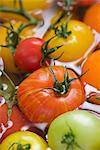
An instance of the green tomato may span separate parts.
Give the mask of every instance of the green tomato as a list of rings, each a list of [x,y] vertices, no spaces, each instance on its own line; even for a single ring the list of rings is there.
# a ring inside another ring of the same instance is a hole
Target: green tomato
[[[10,135],[6,138],[4,139],[0,146],[0,150],[45,150],[47,149],[47,145],[45,141],[39,136],[34,133],[27,131],[19,131],[21,132],[17,132]]]
[[[86,111],[82,110],[78,110],[74,111],[65,113],[62,115],[56,118],[51,124],[48,131],[48,143],[50,147],[54,150],[100,150],[100,119],[98,118],[94,115]]]

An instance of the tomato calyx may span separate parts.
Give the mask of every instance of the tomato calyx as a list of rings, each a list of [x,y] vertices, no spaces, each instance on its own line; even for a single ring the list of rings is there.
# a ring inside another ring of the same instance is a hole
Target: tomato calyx
[[[65,24],[61,24],[60,27],[58,26],[54,29],[55,31],[55,35],[59,37],[68,38],[68,36],[73,32],[69,31],[68,30],[68,23],[72,16],[71,14],[70,14],[67,19],[66,23]]]
[[[48,46],[49,42],[54,38],[55,38],[55,36],[51,38],[47,41],[45,42],[44,43],[41,48],[42,56],[42,58],[40,63],[41,65],[45,62],[44,61],[48,59],[48,60],[52,60],[50,59],[55,60],[56,60],[60,58],[63,54],[62,52],[61,55],[56,58],[51,58],[50,55],[51,54],[56,51],[61,47],[64,45],[57,46],[53,48],[50,48],[49,50]]]
[[[9,122],[10,118],[12,110],[13,105],[17,104],[16,103],[16,89],[14,84],[9,77],[4,71],[0,70],[1,74],[0,79],[0,95],[2,98],[3,96],[5,100],[8,107],[8,120]]]
[[[54,81],[54,85],[53,88],[50,88],[56,92],[56,94],[60,96],[61,95],[63,95],[67,93],[72,82],[76,80],[78,78],[73,78],[69,79],[69,75],[66,67],[65,66],[66,70],[66,73],[64,75],[64,80],[61,82],[57,81],[56,77],[52,69],[50,67],[49,69],[53,76]]]
[[[100,100],[100,97],[96,97],[96,100]]]
[[[71,128],[69,127],[71,126],[68,126],[69,130],[69,132],[62,137],[61,143],[66,145],[66,150],[74,150],[75,145],[78,149],[83,150],[83,149],[76,141],[75,136]]]
[[[7,29],[7,34],[6,41],[7,45],[0,45],[2,47],[12,48],[11,49],[13,52],[14,50],[18,44],[20,40],[19,33],[18,35],[17,31],[14,30],[12,25],[10,23],[10,27],[8,27],[2,24],[0,24],[0,26],[1,26]]]
[[[12,150],[13,149],[15,145],[17,145],[16,149],[19,150],[30,150],[31,149],[31,145],[29,144],[21,145],[23,144],[17,143],[13,143],[8,149],[8,150]]]
[[[21,39],[20,34],[25,28],[33,24],[21,24],[16,31],[14,29],[12,24],[10,23],[9,22],[10,27],[4,25],[0,23],[0,26],[6,28],[7,30],[7,34],[6,41],[7,45],[0,45],[2,47],[6,47],[11,49],[13,53],[15,50],[15,49],[19,43]]]
[[[64,75],[64,80],[61,82],[57,81],[56,77],[52,69],[50,67],[48,68],[52,75],[54,80],[54,84],[53,87],[43,88],[41,88],[38,90],[33,91],[34,94],[41,91],[46,90],[53,90],[57,96],[61,96],[67,93],[72,82],[80,78],[81,77],[75,78],[71,78],[70,80],[68,72],[66,67],[65,66],[66,72]]]
[[[0,7],[0,12],[13,13],[17,14],[22,16],[32,23],[33,25],[37,25],[39,23],[39,19],[38,21],[37,19],[32,17],[23,7],[23,5],[22,0],[19,0],[19,7],[21,8],[17,9],[14,9],[6,7]]]

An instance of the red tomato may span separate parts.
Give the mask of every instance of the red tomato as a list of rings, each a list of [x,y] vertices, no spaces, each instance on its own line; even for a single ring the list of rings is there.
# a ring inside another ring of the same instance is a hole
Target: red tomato
[[[20,84],[17,93],[18,103],[19,107],[21,110],[27,117],[30,121],[37,123],[51,123],[51,121],[59,115],[65,112],[72,110],[76,108],[85,101],[85,94],[82,82],[77,78],[77,75],[71,70],[68,69],[69,79],[76,78],[78,79],[75,80],[69,84],[65,82],[68,82],[67,77],[64,78],[65,74],[66,74],[66,70],[64,67],[60,66],[52,66],[54,67],[47,68],[49,67],[41,68],[34,72]],[[54,80],[54,76],[53,74],[54,72],[56,79],[57,77],[57,81],[55,84]],[[56,90],[54,90],[50,88],[54,88]],[[51,72],[52,69],[53,72]]]
[[[9,135],[17,131],[21,131],[20,130],[22,127],[26,127],[25,131],[28,130],[33,132],[43,137],[44,139],[45,137],[45,133],[34,125],[29,121],[27,120],[20,110],[19,110],[17,106],[13,106],[13,107],[11,115],[11,121],[13,122],[13,126],[11,128],[7,129],[5,133],[3,135],[0,140],[0,144],[1,142],[1,141],[7,137]],[[8,121],[7,112],[7,106],[5,103],[3,106],[2,104],[2,108],[0,105],[0,134],[2,131],[1,124],[3,123],[4,126],[7,127],[7,119]]]
[[[92,4],[98,1],[96,0],[76,0],[80,3],[78,4],[82,6],[87,6]]]
[[[17,107],[18,106],[14,106],[12,110],[11,117],[11,121],[13,122],[13,126],[10,128],[6,130],[8,131],[5,132],[0,140],[0,142],[7,136],[10,134],[20,130],[22,126],[23,127],[25,125],[26,125],[30,122],[28,121],[27,121],[25,117],[23,115],[19,110]],[[0,106],[0,131],[2,131],[1,127],[1,123],[3,123],[3,125],[7,127],[7,123],[8,119],[7,115],[8,113],[7,104],[3,104],[5,105]]]
[[[83,6],[87,6],[92,4],[96,2],[99,2],[99,0],[69,0],[71,1],[65,0],[58,0],[57,3],[58,5],[63,7],[64,5],[64,1],[66,5],[69,1],[69,3],[70,5],[75,7],[76,6],[78,5]],[[74,10],[72,8],[74,7],[71,7],[71,10]],[[65,6],[68,7],[68,5]],[[67,3],[67,1],[68,1],[68,2]]]
[[[15,62],[18,67],[22,70],[26,72],[34,72],[32,71],[36,70],[40,68],[40,62],[42,58],[42,56],[41,47],[44,42],[45,41],[39,38],[31,37],[33,38],[29,38],[24,40],[20,42],[16,49],[15,54]]]

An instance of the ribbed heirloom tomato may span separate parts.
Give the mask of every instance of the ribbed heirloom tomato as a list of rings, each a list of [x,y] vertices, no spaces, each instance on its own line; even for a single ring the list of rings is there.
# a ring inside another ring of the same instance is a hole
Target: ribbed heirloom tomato
[[[65,112],[72,110],[76,108],[85,101],[85,94],[84,90],[83,85],[76,75],[72,70],[68,69],[68,71],[65,67],[59,66],[52,66],[54,67],[49,67],[41,68],[38,70],[34,72],[20,84],[17,92],[18,104],[20,109],[30,121],[37,123],[43,123],[43,122],[47,123],[51,123],[51,121],[59,115]]]

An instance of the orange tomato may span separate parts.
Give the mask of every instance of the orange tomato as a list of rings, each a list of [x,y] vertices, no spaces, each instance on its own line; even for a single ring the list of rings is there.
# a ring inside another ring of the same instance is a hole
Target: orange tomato
[[[87,83],[93,86],[99,90],[100,90],[100,50],[98,50],[96,51],[89,56],[85,62],[82,67],[82,74],[84,74],[81,79],[82,79],[82,81]]]
[[[92,92],[88,95],[87,101],[94,104],[100,105],[100,93]]]
[[[17,93],[18,103],[19,107],[21,110],[30,121],[37,123],[45,123],[43,122],[50,124],[52,121],[54,119],[61,114],[68,111],[73,110],[76,108],[85,101],[85,95],[83,86],[82,82],[78,79],[77,79],[70,83],[70,85],[63,83],[64,79],[65,79],[66,82],[68,76],[64,78],[65,73],[66,73],[66,69],[64,67],[60,66],[54,66],[49,68],[47,67],[38,69],[38,70],[34,72],[20,84]],[[69,79],[76,78],[77,78],[77,76],[73,71],[68,69]],[[54,81],[54,77],[51,71],[49,69],[51,68],[56,77],[58,82],[56,84]],[[55,91],[52,89],[50,88],[54,88],[56,90]]]
[[[88,25],[94,29],[98,32],[100,32],[100,3],[97,3],[93,5],[89,8],[88,9],[85,14],[83,21]]]

